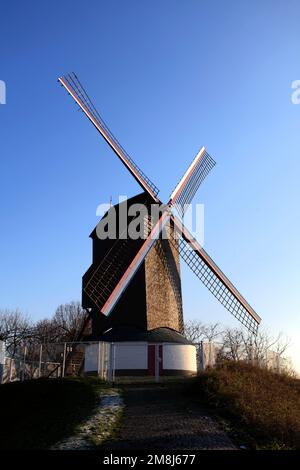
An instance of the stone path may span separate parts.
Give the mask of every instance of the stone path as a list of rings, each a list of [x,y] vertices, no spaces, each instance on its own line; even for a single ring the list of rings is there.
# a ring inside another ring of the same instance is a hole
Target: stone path
[[[124,387],[125,408],[121,427],[119,433],[118,439],[114,441],[107,441],[101,448],[109,450],[141,449],[161,451],[183,449],[193,450],[200,449],[237,449],[229,437],[213,419],[198,404],[193,402],[191,396],[187,398],[184,389],[177,385],[147,384],[149,385],[128,385]]]

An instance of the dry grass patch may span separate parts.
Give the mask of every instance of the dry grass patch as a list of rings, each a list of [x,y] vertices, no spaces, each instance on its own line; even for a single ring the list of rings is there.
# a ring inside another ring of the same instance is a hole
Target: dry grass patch
[[[255,448],[288,449],[300,449],[300,380],[286,375],[282,375],[241,362],[227,362],[221,364],[215,369],[208,370],[200,375],[195,382],[196,392],[208,405],[215,408],[218,413],[230,420],[234,427],[242,430],[249,437],[249,441]]]

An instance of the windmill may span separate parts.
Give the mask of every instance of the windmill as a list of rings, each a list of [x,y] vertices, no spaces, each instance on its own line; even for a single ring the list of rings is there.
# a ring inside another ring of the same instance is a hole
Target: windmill
[[[178,333],[178,338],[183,332],[183,324],[179,267],[179,255],[194,273],[224,307],[252,333],[256,334],[261,319],[254,310],[183,224],[184,213],[205,178],[216,163],[203,146],[169,197],[169,201],[164,205],[158,196],[159,190],[128,154],[111,132],[97,111],[93,103],[76,75],[72,73],[58,79],[60,84],[64,87],[142,188],[143,192],[128,202],[132,203],[141,202],[147,206],[155,203],[159,208],[159,215],[156,220],[148,218],[145,223],[147,232],[146,237],[135,240],[121,238],[104,243],[97,240],[96,228],[91,235],[94,245],[94,257],[92,265],[83,277],[83,305],[90,309],[94,327],[100,333],[122,324],[131,324],[148,331],[153,331],[160,327],[166,327]],[[163,231],[168,231],[169,235],[167,241],[161,239]],[[154,279],[161,273],[164,280],[161,284]],[[143,303],[146,312],[144,316],[138,311]],[[160,295],[171,302],[159,301]],[[143,289],[142,299],[137,298]],[[107,338],[114,338],[108,333]],[[161,308],[155,306],[157,301]],[[121,210],[121,205],[116,209]]]

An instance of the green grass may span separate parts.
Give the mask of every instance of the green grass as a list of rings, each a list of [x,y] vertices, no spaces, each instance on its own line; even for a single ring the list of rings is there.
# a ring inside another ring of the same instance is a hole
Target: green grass
[[[282,375],[241,362],[228,362],[219,365],[216,369],[210,369],[200,375],[193,383],[192,390],[202,402],[214,409],[217,414],[227,419],[231,426],[250,447],[258,449],[300,449],[300,380],[286,375]]]
[[[78,425],[92,413],[95,407],[100,389],[106,386],[97,378],[68,378],[64,379],[41,379],[0,385],[0,421],[1,425],[0,438],[0,449],[45,449],[62,439],[74,433]]]

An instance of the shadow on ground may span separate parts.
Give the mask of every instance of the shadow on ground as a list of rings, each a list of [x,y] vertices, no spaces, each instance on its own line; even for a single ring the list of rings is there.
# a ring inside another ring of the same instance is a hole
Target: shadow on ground
[[[163,450],[184,449],[192,450],[201,449],[236,449],[236,447],[218,423],[208,415],[207,411],[198,404],[188,392],[188,385],[181,383],[149,384],[124,384],[123,389],[125,404],[126,405],[121,426],[114,440],[106,442],[103,449],[123,449]]]

